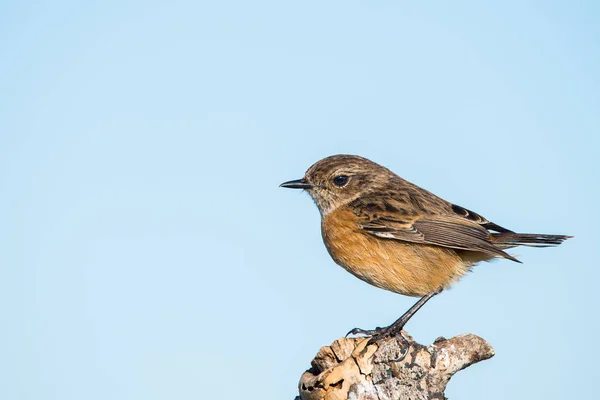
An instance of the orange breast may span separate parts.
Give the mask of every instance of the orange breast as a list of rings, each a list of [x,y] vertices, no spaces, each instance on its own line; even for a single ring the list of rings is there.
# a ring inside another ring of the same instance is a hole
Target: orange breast
[[[360,229],[358,217],[348,207],[341,207],[322,218],[322,235],[329,253],[335,262],[357,277],[377,287],[409,296],[422,296],[439,288],[449,286],[467,272],[472,264],[464,262],[454,250],[437,246],[417,244],[376,237]]]

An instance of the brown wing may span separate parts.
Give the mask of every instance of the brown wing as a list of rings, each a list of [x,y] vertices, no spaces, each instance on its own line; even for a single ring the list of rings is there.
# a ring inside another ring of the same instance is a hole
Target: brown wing
[[[507,231],[503,228],[491,223],[482,217],[465,209],[467,213],[460,216],[451,210],[452,205],[439,198],[430,198],[426,197],[415,200],[408,197],[393,197],[370,196],[355,201],[351,204],[356,214],[362,218],[364,222],[360,224],[360,228],[371,234],[379,237],[415,243],[427,244],[462,250],[477,251],[518,261],[503,251],[492,243],[491,234],[486,230],[486,225],[494,225],[488,229]],[[450,212],[445,211],[448,207]]]

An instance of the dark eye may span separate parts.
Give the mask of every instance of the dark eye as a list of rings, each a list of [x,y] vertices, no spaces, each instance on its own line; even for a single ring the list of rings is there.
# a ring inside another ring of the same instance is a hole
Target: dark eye
[[[333,184],[339,187],[343,187],[347,183],[349,179],[348,176],[342,175],[341,175],[333,178]]]

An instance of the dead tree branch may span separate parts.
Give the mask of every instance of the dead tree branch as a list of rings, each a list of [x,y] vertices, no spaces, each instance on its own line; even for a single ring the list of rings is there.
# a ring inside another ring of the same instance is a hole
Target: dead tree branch
[[[432,345],[424,346],[415,342],[407,333],[403,332],[405,340],[399,337],[383,339],[365,348],[368,338],[342,338],[335,341],[329,346],[321,348],[311,363],[311,368],[302,375],[299,384],[300,400],[392,400],[409,399],[413,400],[444,399],[444,391],[451,377],[457,372],[477,362],[491,358],[494,354],[493,348],[483,339],[471,334],[460,335],[450,339],[438,338]]]

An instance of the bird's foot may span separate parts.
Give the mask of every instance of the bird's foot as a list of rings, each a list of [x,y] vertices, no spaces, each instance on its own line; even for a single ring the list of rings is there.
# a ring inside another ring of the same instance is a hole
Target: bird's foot
[[[402,349],[402,354],[396,359],[393,361],[400,362],[407,354],[410,347],[410,343],[403,334],[401,326],[393,324],[387,327],[378,327],[372,330],[367,330],[359,328],[354,328],[346,334],[346,337],[350,335],[363,335],[369,338],[365,348],[372,344],[376,343],[380,340],[387,338],[395,338],[399,348]]]
[[[347,337],[351,335],[362,335],[366,337],[370,337],[368,344],[372,344],[381,339],[399,336],[404,344],[409,344],[408,340],[404,336],[402,333],[402,326],[398,326],[394,324],[386,327],[377,327],[372,330],[367,330],[359,328],[355,328],[349,331],[345,336]]]
[[[377,340],[388,337],[392,337],[397,335],[401,335],[403,324],[395,323],[391,325],[386,327],[377,327],[372,330],[367,330],[359,328],[355,328],[349,331],[345,336],[346,337],[353,335],[362,335],[366,337],[371,337],[371,339]]]
[[[389,338],[394,338],[398,339],[399,337],[403,345],[409,346],[408,340],[404,336],[402,333],[402,327],[399,327],[392,325],[384,328],[376,328],[374,332],[370,336],[370,338],[367,345],[373,344],[382,339]]]
[[[355,328],[349,331],[345,336],[346,337],[350,336],[351,335],[362,335],[366,337],[371,337],[379,334],[384,330],[387,328],[376,327],[375,329],[371,330],[367,330],[359,328]]]

